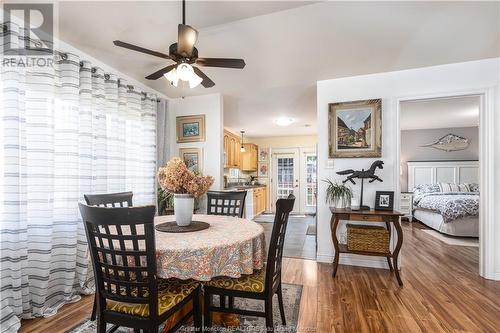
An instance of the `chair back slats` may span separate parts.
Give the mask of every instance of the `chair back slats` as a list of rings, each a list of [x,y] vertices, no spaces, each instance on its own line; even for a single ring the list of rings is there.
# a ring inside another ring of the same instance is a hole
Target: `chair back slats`
[[[245,204],[245,200],[247,192],[243,191],[225,192],[209,191],[207,194],[207,215],[220,215],[238,217],[242,218],[244,213]]]
[[[87,204],[92,206],[115,207],[128,207],[132,206],[133,192],[119,192],[121,193],[98,194],[85,194],[84,198]]]
[[[293,209],[295,198],[291,193],[286,199],[279,199],[276,203],[276,213],[271,236],[266,268],[266,285],[265,289],[270,292],[276,288],[281,282],[281,267],[284,244],[289,215]]]
[[[91,252],[98,294],[103,305],[108,299],[120,302],[148,304],[150,308],[150,317],[158,316],[157,290],[154,225],[155,206],[131,207],[117,207],[113,208],[94,206],[90,206],[80,203],[80,210],[83,220]]]

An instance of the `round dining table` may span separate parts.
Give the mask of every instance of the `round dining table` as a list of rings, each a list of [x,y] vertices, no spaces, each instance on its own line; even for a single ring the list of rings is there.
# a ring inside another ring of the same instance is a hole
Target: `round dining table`
[[[155,230],[157,266],[157,277],[164,278],[192,279],[203,282],[218,276],[225,276],[237,278],[244,274],[252,274],[254,270],[258,270],[263,268],[266,257],[265,237],[263,227],[252,221],[236,217],[216,215],[205,215],[197,214],[193,216],[193,221],[205,222],[209,224],[209,228],[203,230],[183,233],[172,233]],[[155,226],[162,223],[175,221],[175,215],[155,216]],[[220,322],[230,326],[236,325],[240,322],[233,316],[222,315]],[[174,324],[175,320],[187,312],[189,308],[180,311],[179,315],[166,322],[165,331]],[[214,322],[220,321],[214,315]]]

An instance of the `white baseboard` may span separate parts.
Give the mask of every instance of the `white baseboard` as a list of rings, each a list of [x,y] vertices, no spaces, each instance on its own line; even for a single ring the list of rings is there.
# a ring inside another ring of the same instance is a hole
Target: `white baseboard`
[[[343,265],[357,266],[375,268],[389,269],[386,258],[380,257],[371,257],[361,256],[349,254],[342,254],[340,258],[340,264]],[[333,263],[334,256],[331,255],[317,254],[317,261],[324,263]]]

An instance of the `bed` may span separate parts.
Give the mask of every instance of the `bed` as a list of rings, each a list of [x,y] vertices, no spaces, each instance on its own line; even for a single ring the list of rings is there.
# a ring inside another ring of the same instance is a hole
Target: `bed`
[[[478,161],[446,161],[434,162],[408,162],[408,188],[413,190],[413,217],[428,226],[442,233],[455,236],[470,237],[479,237],[479,206]]]

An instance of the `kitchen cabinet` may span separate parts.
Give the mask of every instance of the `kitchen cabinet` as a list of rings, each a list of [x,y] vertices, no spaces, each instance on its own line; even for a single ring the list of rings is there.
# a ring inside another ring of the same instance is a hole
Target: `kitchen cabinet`
[[[239,136],[228,131],[224,129],[224,136],[223,140],[224,146],[224,168],[240,168],[240,152],[241,142]]]
[[[267,199],[267,188],[268,187],[264,186],[262,187],[258,187],[253,189],[253,206],[254,216],[258,215],[266,211]]]
[[[258,146],[254,144],[250,143],[247,143],[243,144],[244,149],[245,147],[245,152],[242,152],[240,156],[240,166],[242,171],[248,171],[252,172],[257,171],[258,165],[257,166],[258,156]]]

